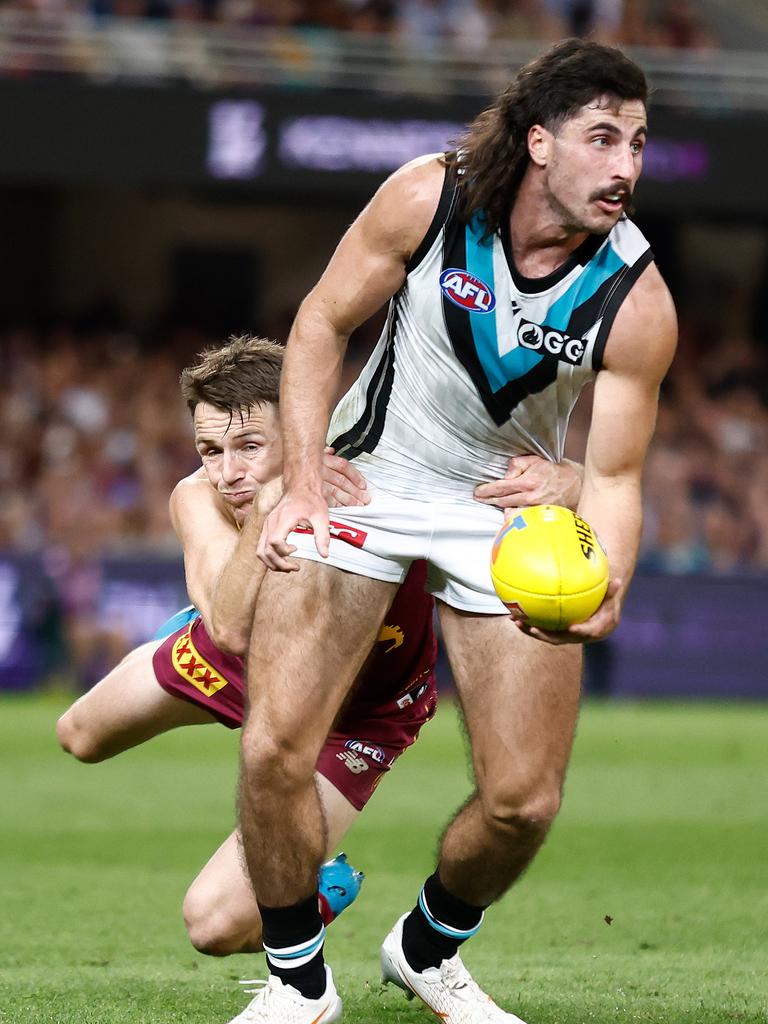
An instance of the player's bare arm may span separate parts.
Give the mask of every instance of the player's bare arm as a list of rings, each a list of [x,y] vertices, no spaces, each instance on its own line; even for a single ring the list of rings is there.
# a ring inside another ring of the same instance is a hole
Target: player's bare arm
[[[188,596],[208,626],[211,622],[211,616],[218,579],[224,567],[237,548],[238,530],[230,512],[226,509],[209,482],[204,470],[200,469],[178,483],[171,494],[169,509],[172,524],[182,545]]]
[[[301,521],[312,524],[319,553],[327,556],[329,540],[327,506],[322,496],[321,458],[332,407],[336,397],[344,354],[349,334],[375,312],[397,291],[404,281],[406,264],[426,233],[437,208],[445,170],[437,157],[426,157],[406,165],[385,182],[342,239],[320,281],[302,303],[288,341],[281,383],[285,495],[273,514],[268,518],[260,546],[260,555],[271,569],[289,571],[287,536]]]
[[[579,501],[583,477],[583,465],[566,459],[556,463],[535,455],[521,455],[509,459],[507,472],[503,478],[475,487],[474,498],[482,503],[492,505],[506,510],[540,504],[555,504],[576,510]]]
[[[603,370],[597,376],[582,490],[578,511],[596,531],[608,555],[612,578],[605,599],[592,618],[557,634],[531,628],[526,630],[533,636],[553,643],[595,641],[609,634],[619,622],[621,605],[635,567],[642,525],[641,476],[645,456],[655,425],[659,388],[671,362],[677,339],[677,324],[673,301],[656,267],[652,264],[646,269],[620,309],[606,345]]]
[[[255,553],[266,517],[276,505],[282,493],[282,481],[280,477],[263,485],[240,527],[209,482],[204,470],[200,469],[178,483],[169,500],[171,520],[182,545],[188,596],[201,615],[212,640],[222,651],[242,656],[247,651],[256,599],[267,568]],[[345,460],[326,448],[322,462],[323,498],[331,505],[364,504],[368,499],[365,480],[359,472]]]

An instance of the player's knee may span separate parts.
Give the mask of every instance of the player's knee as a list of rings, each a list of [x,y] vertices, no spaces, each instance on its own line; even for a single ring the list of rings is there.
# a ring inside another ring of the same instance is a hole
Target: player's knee
[[[298,740],[296,733],[282,735],[262,729],[257,725],[245,727],[242,737],[241,746],[242,755],[241,759],[243,779],[253,788],[271,793],[288,792],[300,788],[313,780],[316,755],[304,749]]]
[[[82,721],[74,708],[71,708],[59,718],[56,728],[57,738],[60,745],[65,752],[69,753],[78,760],[85,763],[96,763],[104,759],[105,754],[97,739]]]
[[[535,844],[543,840],[557,815],[561,802],[560,786],[550,785],[525,788],[496,788],[491,792],[483,795],[482,804],[485,817],[490,827],[496,831],[513,835],[518,839],[524,839]]]
[[[186,928],[191,944],[201,953],[211,956],[226,956],[244,951],[245,942],[240,930],[227,912],[214,904],[211,900],[199,895],[193,888],[186,895],[183,906],[183,915]]]

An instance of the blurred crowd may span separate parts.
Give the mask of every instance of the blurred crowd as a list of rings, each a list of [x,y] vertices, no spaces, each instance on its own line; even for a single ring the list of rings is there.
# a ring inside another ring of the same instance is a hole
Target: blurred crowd
[[[55,324],[44,330],[18,327],[0,331],[0,427],[4,441],[0,454],[0,665],[7,659],[0,686],[29,686],[30,680],[80,689],[93,683],[183,601],[178,545],[168,517],[168,497],[175,483],[198,467],[189,413],[179,397],[179,370],[216,339],[196,329],[169,327],[142,341],[119,325],[97,317],[88,322]],[[717,338],[704,348],[684,329],[678,358],[664,386],[656,435],[646,464],[645,525],[639,566],[651,571],[680,574],[756,575],[768,571],[768,360],[763,349],[739,336]],[[141,580],[151,571],[165,596],[143,585],[105,592],[106,556],[116,565],[136,564]],[[355,378],[375,338],[375,324],[355,337],[345,369],[343,389]],[[569,437],[569,455],[582,456],[589,419],[589,393],[576,408]],[[25,563],[20,593],[4,565]],[[20,611],[26,624],[26,642],[15,639]],[[270,333],[283,337],[285,324],[273,324]]]
[[[74,562],[111,550],[176,549],[167,511],[169,493],[177,481],[200,464],[191,441],[189,414],[179,398],[178,376],[184,361],[212,340],[197,334],[181,339],[174,334],[153,348],[142,346],[132,334],[112,326],[67,324],[40,333],[26,328],[10,329],[0,341],[3,387],[0,397],[0,422],[7,441],[0,455],[0,548],[33,551],[47,548],[64,550]]]
[[[0,8],[37,11],[53,15],[70,10],[98,16],[205,22],[260,28],[348,31],[392,37],[422,51],[444,46],[469,54],[480,54],[493,41],[556,39],[570,35],[586,36],[623,45],[705,49],[716,45],[715,37],[696,0],[8,0],[0,2]]]
[[[764,352],[739,335],[723,338],[702,353],[696,350],[685,337],[662,398],[656,433],[646,472],[646,529],[642,564],[649,568],[673,573],[706,572],[725,574],[768,569],[768,362]]]
[[[656,430],[646,462],[644,485],[644,528],[638,567],[651,571],[676,574],[706,573],[723,575],[768,572],[768,351],[741,334],[722,335],[704,340],[683,318],[678,352],[662,389]],[[572,454],[578,456],[584,449],[589,418],[588,403],[577,408],[569,436]]]
[[[106,552],[176,552],[177,547],[167,514],[167,499],[176,481],[197,467],[189,415],[178,396],[179,369],[215,340],[188,328],[168,328],[157,337],[143,342],[114,324],[58,324],[43,332],[8,328],[0,337],[0,427],[5,442],[0,453],[0,551],[54,552],[63,565],[78,566]],[[717,338],[703,345],[684,324],[679,354],[664,386],[656,435],[647,461],[645,527],[640,565],[670,573],[738,573],[768,570],[768,362],[764,348],[740,336]],[[589,417],[588,402],[582,403],[573,417],[569,452],[578,457],[583,448]],[[371,335],[360,337],[348,363],[345,384],[354,377],[371,344]]]

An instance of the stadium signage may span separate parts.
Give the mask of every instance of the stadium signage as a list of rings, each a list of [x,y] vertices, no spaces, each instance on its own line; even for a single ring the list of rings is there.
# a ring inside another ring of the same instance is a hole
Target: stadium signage
[[[192,186],[199,186],[293,196],[309,204],[331,195],[355,205],[365,200],[385,175],[413,157],[449,149],[488,99],[438,95],[428,98],[381,95],[372,117],[370,100],[342,91],[312,92],[255,86],[239,92],[121,84],[118,80],[96,85],[75,78],[50,80],[39,77],[29,80],[7,78],[0,82],[0,116],[9,130],[0,157],[0,180],[11,183]],[[637,199],[640,217],[669,214],[743,213],[753,218],[768,211],[768,192],[764,189],[762,141],[764,117],[745,111],[737,117],[723,110],[655,106],[652,133],[644,154],[644,172]],[[738,188],[734,188],[733,152],[739,152]],[[679,186],[685,186],[683,207]]]

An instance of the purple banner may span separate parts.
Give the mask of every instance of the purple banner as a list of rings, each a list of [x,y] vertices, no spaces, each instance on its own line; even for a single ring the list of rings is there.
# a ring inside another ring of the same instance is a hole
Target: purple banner
[[[624,698],[768,698],[768,644],[764,627],[768,617],[768,577],[727,578],[638,574],[632,583],[620,627],[609,640],[587,647],[587,692]],[[149,639],[162,622],[187,602],[180,560],[111,559],[92,564],[84,571],[57,565],[55,559],[0,557],[0,689],[28,689],[68,668],[68,625],[82,615],[107,635],[123,637],[126,649]],[[450,672],[441,658],[440,684],[450,686]]]
[[[620,627],[607,644],[611,653],[606,658],[606,689],[613,695],[625,697],[665,697],[768,698],[768,642],[765,625],[768,620],[768,577],[723,578],[704,576],[669,576],[638,574],[631,585]]]

